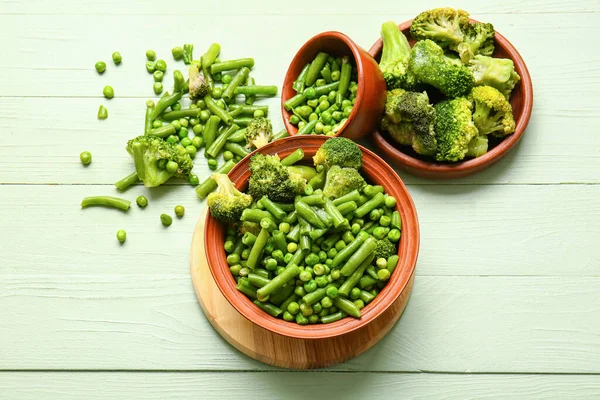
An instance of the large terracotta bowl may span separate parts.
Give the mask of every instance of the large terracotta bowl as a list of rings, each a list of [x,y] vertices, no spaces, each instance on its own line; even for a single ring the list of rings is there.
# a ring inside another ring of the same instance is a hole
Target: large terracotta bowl
[[[282,88],[281,107],[285,125],[291,137],[297,133],[298,128],[290,123],[289,119],[292,114],[284,108],[283,103],[297,94],[292,85],[306,64],[313,61],[314,57],[321,51],[336,56],[342,56],[347,55],[352,57],[356,64],[358,75],[358,89],[354,107],[345,125],[337,132],[336,136],[343,136],[355,140],[371,132],[378,126],[385,104],[386,85],[377,63],[368,52],[360,47],[346,35],[339,32],[332,31],[319,34],[310,39],[301,47],[292,61],[287,71]]]
[[[397,207],[402,219],[402,233],[399,245],[399,263],[388,282],[375,299],[361,310],[362,315],[360,319],[346,317],[339,321],[328,324],[299,325],[293,322],[288,322],[271,316],[254,305],[250,299],[236,290],[236,283],[227,265],[225,251],[223,250],[226,226],[207,214],[205,228],[205,244],[209,267],[217,285],[224,296],[237,311],[253,323],[276,334],[302,339],[323,339],[342,335],[374,323],[399,296],[403,295],[407,298],[411,287],[409,283],[414,273],[419,247],[419,228],[416,210],[410,195],[401,180],[392,168],[371,151],[361,147],[364,155],[362,173],[370,183],[382,185],[387,193],[397,198]],[[283,158],[298,148],[303,148],[305,155],[304,161],[311,163],[312,157],[327,137],[311,135],[285,138],[272,143],[256,151],[265,154],[277,154]],[[230,172],[229,176],[239,190],[246,190],[250,173],[248,169],[251,155],[240,161]]]
[[[402,146],[395,143],[387,134],[377,131],[373,133],[372,138],[375,144],[385,156],[387,160],[410,173],[425,178],[448,179],[458,178],[470,175],[480,171],[492,165],[506,155],[510,149],[514,147],[521,138],[527,126],[531,115],[533,103],[533,89],[530,75],[523,59],[516,49],[506,38],[496,31],[495,35],[496,47],[493,57],[508,58],[514,62],[516,72],[520,75],[521,79],[512,92],[510,102],[512,106],[516,125],[515,132],[504,138],[496,144],[485,154],[479,157],[454,163],[445,163],[437,162],[431,158],[418,155],[408,146]],[[379,60],[382,47],[382,41],[380,37],[371,48],[369,52],[375,59]],[[410,34],[411,19],[398,25],[400,29],[407,37],[412,46],[414,42]]]

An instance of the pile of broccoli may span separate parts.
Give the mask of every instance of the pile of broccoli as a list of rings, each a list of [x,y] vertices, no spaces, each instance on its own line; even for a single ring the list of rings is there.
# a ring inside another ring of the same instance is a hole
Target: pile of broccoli
[[[510,99],[511,92],[520,79],[511,60],[491,57],[494,51],[494,28],[492,24],[470,22],[468,12],[449,8],[438,8],[421,13],[413,20],[410,32],[416,42],[412,48],[407,39],[394,22],[384,22],[381,31],[383,47],[379,66],[384,76],[388,90],[384,115],[381,122],[381,129],[400,145],[410,146],[417,154],[433,157],[440,162],[456,162],[468,157],[478,157],[488,152],[488,137],[501,138],[514,132],[515,126]]]

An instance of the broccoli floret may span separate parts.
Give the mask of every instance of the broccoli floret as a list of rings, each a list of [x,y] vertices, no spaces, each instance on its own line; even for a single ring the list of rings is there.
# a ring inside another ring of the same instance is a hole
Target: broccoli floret
[[[412,56],[409,64],[411,69],[418,81],[438,88],[442,93],[451,98],[458,97],[468,94],[471,90],[473,86],[473,76],[467,67],[450,59],[444,55],[443,49],[434,42],[430,40],[424,40],[416,43],[412,49]]]
[[[488,151],[488,139],[486,135],[479,134],[469,142],[466,155],[468,157],[478,157],[484,154]]]
[[[220,221],[227,223],[233,223],[239,221],[241,215],[244,209],[248,208],[252,202],[252,198],[250,195],[243,193],[236,189],[234,185],[226,174],[220,174],[216,173],[211,176],[218,184],[216,191],[209,194],[207,198],[207,202],[211,215]]]
[[[463,10],[457,10],[450,8],[438,8],[426,11],[418,15],[412,22],[410,30],[412,37],[416,40],[420,40],[429,39],[435,41],[443,47],[450,47],[455,46],[464,41],[464,31],[469,27],[469,14]]]
[[[471,93],[471,97],[474,103],[473,120],[480,134],[486,135],[491,133],[495,136],[502,137],[513,133],[516,125],[513,116],[511,105],[501,92],[490,86],[480,86],[474,88]]]
[[[296,195],[303,193],[307,181],[298,174],[292,172],[286,167],[282,165],[277,155],[269,155],[255,154],[250,161],[249,169],[251,173],[249,181],[249,193],[254,199],[259,199],[266,195],[273,201],[280,202],[289,202],[293,201]]]
[[[437,147],[433,125],[435,113],[433,106],[429,103],[429,99],[426,92],[419,93],[406,91],[402,89],[395,89],[387,92],[384,116],[381,122],[381,128],[389,133],[391,137],[400,144],[412,146],[417,153],[427,155],[434,155]]]
[[[349,139],[340,137],[336,137],[328,140],[320,146],[313,159],[315,166],[322,165],[327,169],[335,165],[342,167],[346,167],[358,169],[362,168],[362,152],[356,143]]]
[[[354,190],[361,190],[366,184],[365,180],[355,168],[344,168],[334,164],[327,173],[325,184],[323,190],[324,195],[331,198],[338,198]]]
[[[273,130],[270,120],[264,117],[259,117],[251,120],[248,124],[246,128],[245,135],[248,145],[247,148],[252,146],[258,149],[264,146],[270,142]]]
[[[189,70],[189,93],[190,99],[194,100],[198,99],[203,98],[211,92],[211,87],[210,83],[206,78],[201,70],[198,63],[195,62],[190,65]]]
[[[376,247],[374,251],[376,261],[379,258],[383,258],[387,259],[391,256],[397,254],[397,250],[396,245],[386,238],[382,239],[378,239],[376,243]]]
[[[511,92],[515,86],[520,81],[520,77],[515,70],[513,61],[509,59],[496,58],[480,55],[476,55],[470,62],[468,67],[474,78],[475,85],[480,86],[485,85],[494,87],[503,93],[506,98],[509,98]]]
[[[456,46],[454,49],[458,52],[462,61],[468,63],[474,56],[479,55],[490,56],[493,54],[495,47],[495,43],[494,39],[495,31],[493,25],[489,23],[470,23],[465,32],[464,41]]]
[[[407,39],[394,22],[389,21],[382,24],[381,31],[382,43],[383,41],[382,53],[379,65],[385,79],[388,90],[399,88],[410,88],[414,86],[415,82],[414,76],[408,72],[408,66],[411,48]]]
[[[467,152],[469,142],[479,133],[472,120],[472,102],[463,97],[451,100],[445,100],[435,105],[435,129],[438,147],[438,151],[435,158],[439,161],[458,161],[463,159]]]
[[[178,144],[172,144],[167,142],[161,138],[144,134],[129,141],[126,148],[134,160],[136,171],[139,178],[146,187],[155,187],[164,183],[173,176],[187,178],[191,172],[193,165],[193,161],[183,147]],[[169,161],[173,161],[177,164],[176,168],[172,170],[166,166]]]
[[[246,232],[250,232],[256,236],[260,233],[261,227],[259,223],[248,221],[242,221],[238,227],[238,231],[240,235],[244,235]]]

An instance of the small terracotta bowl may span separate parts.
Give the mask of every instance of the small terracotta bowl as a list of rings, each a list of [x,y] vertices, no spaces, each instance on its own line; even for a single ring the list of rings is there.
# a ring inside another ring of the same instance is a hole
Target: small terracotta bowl
[[[375,299],[361,310],[362,315],[360,319],[348,317],[336,322],[328,324],[299,325],[294,322],[288,322],[271,316],[254,305],[251,300],[237,290],[235,281],[227,265],[224,244],[226,226],[207,214],[205,226],[205,243],[209,267],[217,285],[224,296],[237,311],[253,323],[276,334],[301,339],[324,339],[346,334],[373,323],[402,295],[407,298],[410,292],[409,282],[414,273],[419,247],[419,228],[416,210],[410,195],[401,180],[392,168],[371,151],[361,147],[363,154],[363,167],[361,171],[367,180],[374,184],[382,185],[387,193],[397,198],[397,207],[402,219],[402,233],[398,248],[400,258],[399,263],[388,282]],[[243,159],[230,171],[229,176],[239,190],[246,190],[250,173],[248,169],[251,156],[257,152],[264,154],[277,154],[282,158],[288,155],[298,148],[302,148],[305,154],[304,162],[312,164],[312,157],[321,145],[328,137],[312,135],[285,138],[271,143]]]
[[[376,61],[363,49],[343,33],[331,31],[318,34],[306,42],[300,49],[292,61],[287,71],[282,88],[281,105],[283,118],[286,128],[291,136],[297,134],[298,128],[290,123],[289,119],[292,114],[285,109],[283,105],[288,99],[296,95],[296,91],[292,87],[293,83],[297,78],[303,68],[307,63],[312,62],[315,56],[322,51],[335,56],[352,56],[356,64],[358,75],[358,88],[355,105],[345,125],[337,132],[336,136],[343,136],[355,140],[371,132],[378,126],[384,108],[386,87],[384,79]]]
[[[510,102],[512,106],[516,124],[516,128],[514,133],[504,138],[485,154],[479,157],[454,163],[441,163],[426,157],[421,156],[416,153],[408,146],[401,146],[397,144],[386,134],[376,131],[372,134],[372,138],[376,146],[386,155],[386,159],[410,173],[414,175],[426,178],[443,179],[452,179],[467,176],[480,171],[490,166],[506,155],[511,148],[515,146],[522,136],[530,119],[533,103],[533,89],[530,75],[523,59],[516,49],[506,38],[496,31],[495,35],[496,49],[493,56],[500,58],[510,58],[514,63],[516,72],[520,75],[521,79],[512,92]],[[398,25],[400,30],[407,36],[412,46],[415,42],[410,34],[411,19]],[[379,59],[383,41],[379,38],[369,51],[375,59]]]

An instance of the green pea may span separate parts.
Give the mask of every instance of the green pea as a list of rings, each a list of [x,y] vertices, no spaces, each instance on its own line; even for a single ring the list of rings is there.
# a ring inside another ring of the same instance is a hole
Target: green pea
[[[188,137],[187,136],[181,139],[181,145],[184,147],[186,147],[192,144],[192,140]]]
[[[291,242],[287,244],[287,249],[288,253],[293,253],[297,250],[298,246],[295,242]]]
[[[115,64],[117,65],[121,63],[122,61],[122,57],[120,53],[118,52],[113,52],[112,55],[112,59],[114,63]]]
[[[146,56],[147,60],[152,61],[154,61],[156,58],[156,52],[152,50],[147,50],[146,52]]]
[[[349,117],[353,109],[353,107],[352,106],[348,106],[343,109],[343,114],[345,118]]]
[[[331,77],[332,81],[339,81],[340,77],[340,73],[341,74],[339,70],[336,70],[331,72]]]
[[[299,121],[297,125],[299,129],[301,129],[307,124],[303,121]]]
[[[343,118],[343,113],[339,111],[334,111],[332,114],[333,119],[337,122],[340,122]]]
[[[303,286],[297,286],[294,291],[294,292],[297,296],[302,297],[306,294],[306,291]]]
[[[326,83],[325,79],[317,79],[315,83],[315,86],[319,87],[322,86],[326,85],[327,81]]]
[[[174,209],[176,216],[180,218],[184,216],[185,210],[185,208],[181,205],[177,205]],[[237,254],[236,255],[237,257]]]
[[[263,110],[256,110],[255,112],[254,110],[253,117],[256,118],[264,117],[265,115]]]
[[[386,268],[387,269],[380,269],[377,271],[377,275],[379,279],[379,280],[384,281],[390,280],[389,279],[391,275],[390,271]]]
[[[304,284],[304,288],[308,294],[316,290],[317,288],[317,284],[315,280],[310,280]]]
[[[97,63],[96,61],[95,67],[96,71],[100,74],[104,73],[106,69],[106,63],[102,61],[98,61]]]
[[[179,142],[179,137],[175,135],[170,135],[167,139],[166,141],[169,143],[174,144]]]
[[[244,260],[246,260],[250,257],[249,256],[251,250],[247,248],[243,250],[241,254],[241,258]]]
[[[203,146],[204,142],[203,138],[200,136],[195,136],[192,140],[192,145],[198,149],[199,149]]]
[[[328,95],[321,95],[319,98],[319,103],[321,103],[328,100]]]
[[[198,186],[199,184],[199,177],[196,175],[190,175],[189,179],[189,183],[193,186]]]
[[[171,173],[175,173],[178,169],[179,168],[178,164],[174,161],[170,160],[171,161],[168,161],[165,168],[166,168],[167,172]]]
[[[342,250],[346,247],[346,243],[342,240],[338,240],[340,241],[336,242],[335,247],[338,251],[338,252]]]
[[[172,50],[172,55],[175,60],[179,60],[183,58],[183,56],[184,52],[182,47],[174,47]]]
[[[155,82],[162,82],[163,78],[164,78],[164,74],[162,71],[158,70],[155,70],[153,74],[153,78]]]
[[[393,208],[396,206],[397,202],[397,200],[392,196],[387,196],[384,201],[385,206],[389,208]]]
[[[295,318],[292,314],[287,311],[286,310],[283,314],[283,319],[288,322],[292,322],[296,319]]]
[[[319,118],[317,114],[313,112],[309,115],[308,120],[311,121],[318,120],[318,118]]]
[[[196,157],[197,151],[196,147],[190,144],[191,145],[185,146],[185,149],[188,154],[189,154],[192,159]]]
[[[214,87],[212,91],[212,97],[215,99],[220,99],[222,95],[222,91],[223,91],[221,87]]]
[[[346,99],[344,99],[341,104],[341,108],[344,109],[347,107],[352,105],[352,102],[350,100]]]
[[[298,313],[300,310],[300,306],[297,302],[293,301],[288,304],[287,310],[290,314],[294,315]]]
[[[193,127],[199,124],[200,123],[199,118],[190,118],[189,120],[189,124]]]
[[[274,258],[270,258],[265,261],[265,268],[268,270],[274,270],[276,269],[278,264],[276,260]]]
[[[320,302],[321,306],[325,309],[331,308],[333,304],[332,299],[328,296],[327,296],[320,300]],[[326,290],[329,291],[330,287]],[[337,293],[337,288],[336,291]]]
[[[332,121],[332,117],[331,112],[327,111],[323,111],[320,115],[321,122],[322,120],[325,124],[329,125]]]
[[[303,304],[300,304],[300,312],[301,312],[303,316],[308,317],[312,315],[314,311],[313,311],[312,307],[305,303],[301,303]]]
[[[189,122],[186,118],[182,118],[180,119],[179,120],[180,124],[182,127],[183,128],[187,128],[189,126]]]
[[[172,223],[172,217],[166,214],[161,214],[160,217],[161,223],[166,227],[170,226]]]
[[[334,248],[336,247],[332,247],[327,253],[328,258],[333,258],[337,255],[338,251],[338,250]]]
[[[349,298],[350,297],[353,300],[355,300],[359,298],[360,296],[360,289],[356,287],[355,287],[351,290]]]
[[[234,158],[234,154],[230,151],[224,151],[223,154],[223,159],[226,161],[232,160]]]
[[[239,274],[240,269],[241,271],[242,266],[238,264],[239,265],[234,265],[229,268],[231,273],[234,276],[238,276]]]
[[[199,135],[203,132],[204,128],[204,125],[202,124],[196,124],[198,125],[194,125],[192,129],[194,133],[194,134]]]
[[[106,108],[102,105],[100,105],[99,108],[97,115],[97,118],[101,120],[104,120],[108,118],[108,112]]]
[[[323,308],[321,304],[319,303],[315,303],[317,304],[313,304],[312,306],[314,314],[318,314],[322,312]]]
[[[388,233],[387,237],[388,237],[389,240],[393,242],[397,242],[399,241],[401,236],[401,232],[397,229],[391,229]]]
[[[144,208],[148,205],[148,201],[146,197],[144,196],[139,196],[136,198],[136,202],[139,207]]]
[[[155,93],[155,94],[159,95],[158,94],[162,93],[163,89],[163,86],[161,82],[155,82],[153,86],[153,89]]]
[[[241,268],[238,274],[240,274],[238,275],[244,277],[248,275],[250,271],[249,270],[247,267],[242,267],[244,268]]]
[[[103,90],[103,94],[105,98],[110,99],[112,99],[114,96],[114,89],[110,86],[105,86]]]
[[[331,91],[328,95],[327,101],[331,104],[335,103],[337,95],[337,91],[333,90],[335,91]]]
[[[180,131],[181,127],[181,125],[179,121],[180,120],[175,120],[171,122],[171,124],[175,129],[176,131]]]
[[[226,104],[223,99],[218,99],[216,102],[217,106],[222,109],[225,109],[226,108]]]
[[[156,68],[156,63],[152,61],[148,61],[147,63],[146,61],[146,69],[148,73],[152,73],[155,72]]]
[[[209,169],[214,170],[217,168],[218,164],[217,160],[213,158],[209,158],[211,159],[208,159],[207,164],[209,168]]]
[[[326,295],[331,299],[337,298],[338,296],[338,289],[334,286],[330,286],[332,287],[328,287],[326,291]],[[322,305],[326,308],[330,308],[329,307],[325,307],[325,305]],[[338,271],[339,273],[339,270],[335,270]]]
[[[307,105],[314,109],[315,108],[319,105],[318,99],[307,100]]]
[[[88,165],[90,164],[92,160],[92,156],[90,152],[89,151],[85,151],[80,154],[80,160],[83,165]]]
[[[307,88],[306,88],[302,94],[308,99],[310,100],[315,98],[316,96],[316,92],[315,88],[311,87]]]
[[[279,224],[279,229],[282,233],[286,234],[290,232],[291,228],[290,224],[286,222],[283,222]]]
[[[126,240],[126,231],[122,230],[118,230],[116,234],[116,236],[120,244],[124,243]]]
[[[292,125],[296,125],[300,122],[300,118],[296,115],[291,115],[289,121]]]
[[[379,220],[379,224],[384,227],[385,227],[389,226],[391,222],[391,218],[383,214]]]
[[[376,265],[378,269],[388,268],[387,267],[387,261],[385,258],[381,257],[376,260]]]
[[[197,107],[201,109],[202,110],[204,110],[206,107],[205,101],[202,99],[201,99],[196,102]]]
[[[225,84],[229,84],[232,80],[233,78],[231,74],[226,74],[222,75],[222,82]]]
[[[167,68],[167,65],[165,61],[161,59],[161,60],[156,61],[156,69],[160,71],[165,72]]]
[[[206,123],[210,117],[210,113],[206,110],[202,110],[200,113],[199,118],[202,123]]]
[[[312,278],[312,274],[308,271],[304,270],[299,275],[299,279],[303,282],[309,282]]]

